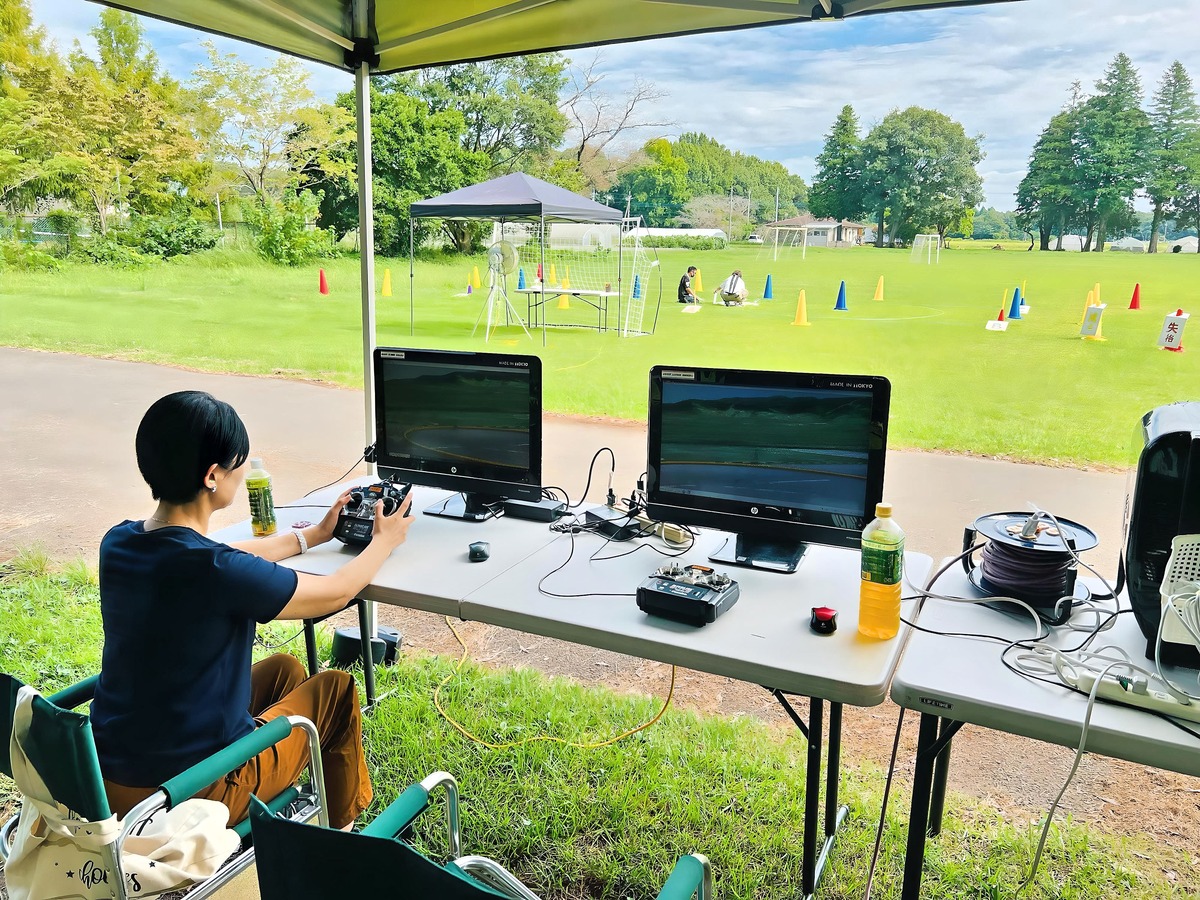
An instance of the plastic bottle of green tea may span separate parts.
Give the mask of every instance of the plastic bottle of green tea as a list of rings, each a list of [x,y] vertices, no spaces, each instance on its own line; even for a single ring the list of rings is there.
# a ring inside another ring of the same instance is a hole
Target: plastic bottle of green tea
[[[859,632],[865,636],[885,640],[895,637],[899,631],[905,533],[892,517],[892,504],[879,502],[876,507],[876,517],[863,531],[859,612]]]
[[[265,469],[261,458],[251,458],[251,469],[248,473],[245,481],[249,496],[253,535],[264,536],[275,533],[277,526],[273,503],[271,475]]]

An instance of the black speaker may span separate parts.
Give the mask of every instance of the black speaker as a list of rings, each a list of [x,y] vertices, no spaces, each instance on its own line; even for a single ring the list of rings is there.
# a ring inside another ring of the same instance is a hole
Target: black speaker
[[[1147,658],[1154,658],[1155,641],[1162,615],[1162,603],[1159,591],[1171,553],[1171,540],[1178,535],[1200,533],[1200,402],[1183,402],[1157,408],[1143,416],[1134,438],[1138,461],[1133,489],[1126,499],[1126,549],[1125,563],[1128,591],[1134,614],[1147,641]],[[1200,669],[1200,649],[1179,644],[1163,643],[1162,662]]]

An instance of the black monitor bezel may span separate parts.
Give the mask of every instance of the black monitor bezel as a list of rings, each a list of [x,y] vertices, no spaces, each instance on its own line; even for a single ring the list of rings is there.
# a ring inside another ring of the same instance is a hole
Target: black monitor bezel
[[[647,469],[647,513],[652,519],[709,528],[742,535],[849,548],[859,548],[862,530],[870,522],[883,495],[891,385],[886,377],[819,373],[807,373],[684,366],[654,366],[650,372]],[[818,512],[799,510],[791,517],[766,504],[711,497],[676,494],[663,490],[659,483],[662,434],[662,390],[664,373],[691,375],[695,382],[736,386],[869,391],[872,397],[871,428],[866,493],[860,522],[851,527],[824,521]]]
[[[537,501],[542,497],[541,477],[542,455],[542,367],[540,358],[532,355],[389,347],[376,347],[373,353],[374,402],[377,468],[381,477],[428,487],[499,497]],[[447,470],[455,466],[430,460],[415,466],[411,457],[396,457],[389,454],[386,440],[383,371],[384,362],[398,358],[395,354],[402,354],[401,359],[422,363],[438,363],[485,369],[521,368],[529,371],[529,411],[530,464],[524,478],[519,481],[470,473],[465,474]]]

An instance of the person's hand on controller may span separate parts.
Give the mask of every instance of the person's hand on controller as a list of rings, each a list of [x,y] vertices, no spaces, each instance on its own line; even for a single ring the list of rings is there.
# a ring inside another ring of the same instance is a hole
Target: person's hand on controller
[[[318,524],[320,540],[314,542],[310,541],[310,547],[332,540],[337,523],[339,515],[350,501],[351,491],[347,490],[338,497]]]
[[[403,501],[395,512],[389,515],[385,511],[385,500],[380,500],[375,503],[372,541],[381,540],[394,549],[405,542],[408,529],[415,519],[408,514],[412,501],[411,492]]]

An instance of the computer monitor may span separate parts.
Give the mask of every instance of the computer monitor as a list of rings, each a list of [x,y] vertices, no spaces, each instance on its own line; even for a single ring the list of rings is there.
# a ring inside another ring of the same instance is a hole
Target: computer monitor
[[[382,477],[461,492],[424,510],[426,514],[482,521],[495,514],[504,499],[541,499],[541,360],[536,356],[381,347],[374,350],[373,367],[375,395],[377,464]]]
[[[851,548],[860,546],[861,531],[872,518],[882,495],[891,384],[883,377],[658,366],[650,374],[648,446],[648,514],[654,519],[686,525],[707,526],[736,535],[709,558],[715,562],[786,572],[795,571],[809,543]]]

